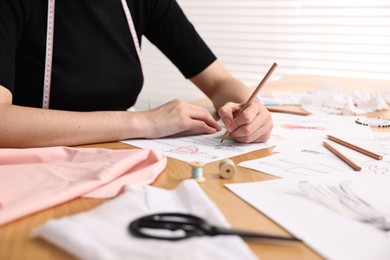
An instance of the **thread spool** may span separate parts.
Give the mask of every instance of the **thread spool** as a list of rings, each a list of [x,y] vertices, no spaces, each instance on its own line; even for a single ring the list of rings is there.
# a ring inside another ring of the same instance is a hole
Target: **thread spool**
[[[226,160],[221,161],[219,165],[220,175],[222,178],[229,179],[234,177],[236,171],[236,167],[233,161],[229,159],[224,159]]]
[[[196,180],[198,182],[204,182],[205,180],[205,178],[203,176],[203,168],[205,164],[201,162],[193,162],[189,164],[192,168],[191,173],[192,178]]]

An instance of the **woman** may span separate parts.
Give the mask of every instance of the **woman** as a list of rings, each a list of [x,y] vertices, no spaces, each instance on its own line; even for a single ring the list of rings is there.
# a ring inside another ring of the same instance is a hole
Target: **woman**
[[[204,108],[178,100],[174,100],[149,111],[129,112],[125,110],[135,103],[143,84],[142,59],[139,48],[142,34],[154,44],[175,64],[185,77],[189,79],[210,98],[234,140],[241,142],[265,142],[269,137],[273,126],[270,114],[262,104],[255,102],[248,107],[243,114],[233,120],[233,115],[251,94],[247,87],[231,75],[216,58],[187,19],[175,0],[56,0],[0,0],[0,106],[0,147],[29,147],[85,144],[136,138],[157,138],[179,134],[214,133],[222,129]]]

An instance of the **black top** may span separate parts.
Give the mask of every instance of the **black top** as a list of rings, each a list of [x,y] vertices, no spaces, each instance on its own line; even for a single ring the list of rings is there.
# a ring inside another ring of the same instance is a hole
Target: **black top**
[[[57,109],[79,111],[108,110],[124,110],[134,105],[143,83],[141,68],[124,12],[120,0],[57,0],[55,10],[54,46],[50,104],[50,108]],[[42,107],[42,101],[48,0],[0,0],[0,84],[12,91],[14,104],[33,107]],[[215,57],[187,19],[175,0],[127,0],[133,18],[139,41],[143,34],[164,53],[178,68],[186,78],[195,76],[214,61]]]

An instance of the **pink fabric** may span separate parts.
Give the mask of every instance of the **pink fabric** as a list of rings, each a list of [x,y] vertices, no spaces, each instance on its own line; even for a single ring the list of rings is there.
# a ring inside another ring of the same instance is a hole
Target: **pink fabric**
[[[0,225],[30,214],[81,196],[96,198],[106,198],[116,196],[126,184],[132,184],[147,185],[154,181],[166,166],[167,158],[160,153],[152,150],[131,149],[127,150],[117,150],[89,148],[50,147],[48,148],[16,149],[0,149]]]

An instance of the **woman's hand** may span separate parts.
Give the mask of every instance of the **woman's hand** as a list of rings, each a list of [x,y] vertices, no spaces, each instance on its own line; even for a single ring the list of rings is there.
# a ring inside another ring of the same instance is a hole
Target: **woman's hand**
[[[174,100],[148,111],[139,112],[142,118],[142,124],[144,133],[143,138],[157,138],[175,135],[209,134],[211,134],[221,130],[221,128],[211,115],[205,108],[176,99]]]
[[[243,104],[240,104],[229,102],[219,109],[218,113],[224,123],[232,138],[236,141],[244,143],[259,142],[263,142],[267,141],[270,137],[273,126],[272,118],[270,113],[264,106],[264,105],[257,101],[253,101],[238,117],[235,118]]]

